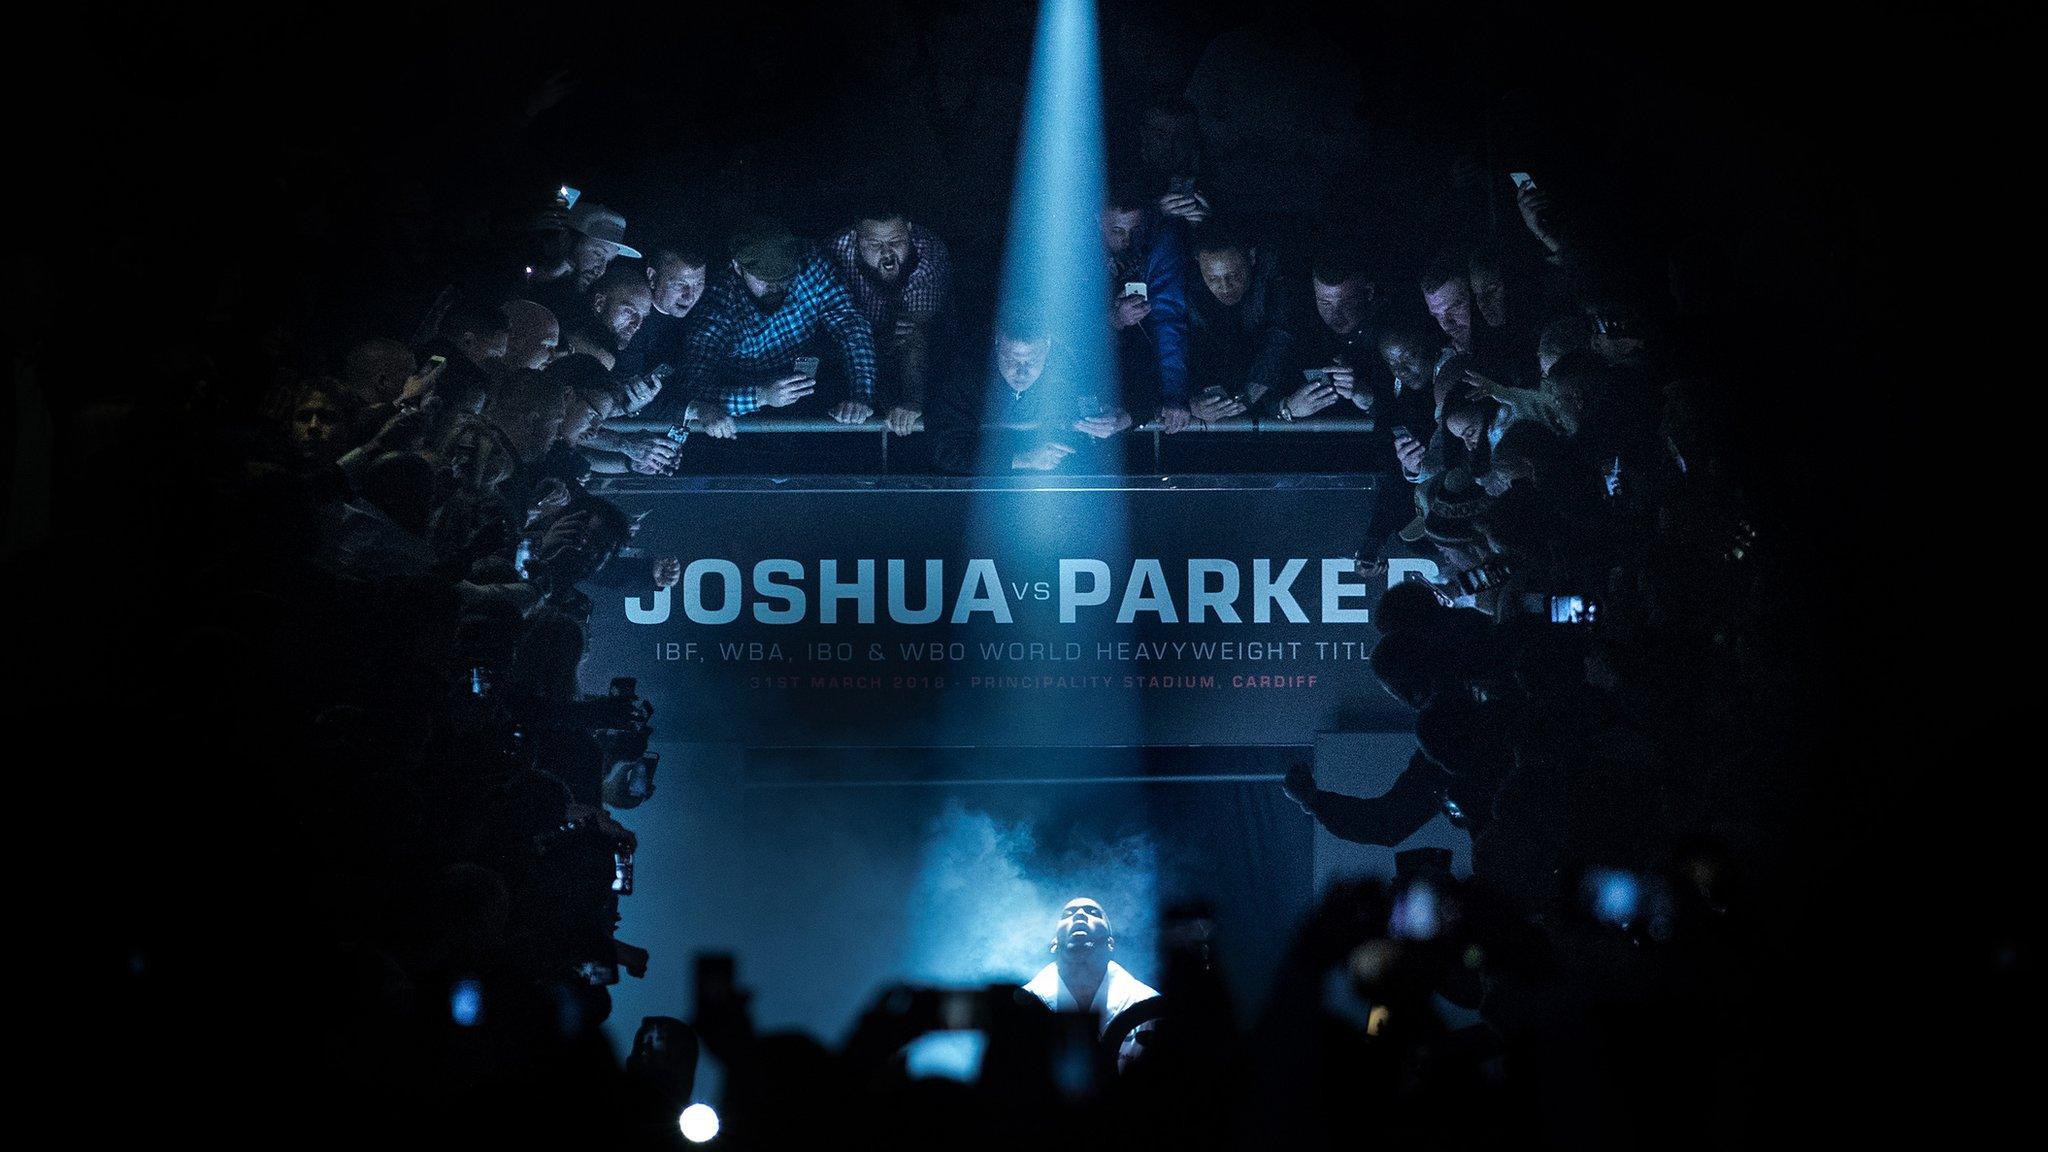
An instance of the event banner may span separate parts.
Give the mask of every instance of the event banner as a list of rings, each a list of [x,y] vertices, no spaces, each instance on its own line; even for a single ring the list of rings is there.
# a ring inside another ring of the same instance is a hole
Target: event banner
[[[945,479],[890,477],[708,478],[687,482],[618,482],[604,493],[642,521],[629,567],[672,555],[683,563],[679,584],[601,593],[591,620],[589,672],[636,677],[668,739],[760,745],[1079,745],[1300,744],[1325,729],[1397,727],[1405,717],[1369,672],[1377,588],[1352,570],[1375,496],[1370,475]]]

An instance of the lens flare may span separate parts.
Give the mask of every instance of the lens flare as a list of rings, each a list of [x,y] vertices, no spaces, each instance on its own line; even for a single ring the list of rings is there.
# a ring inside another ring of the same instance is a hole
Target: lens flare
[[[706,1143],[716,1137],[720,1129],[720,1120],[714,1109],[703,1103],[694,1103],[683,1110],[678,1121],[681,1134],[692,1143]]]

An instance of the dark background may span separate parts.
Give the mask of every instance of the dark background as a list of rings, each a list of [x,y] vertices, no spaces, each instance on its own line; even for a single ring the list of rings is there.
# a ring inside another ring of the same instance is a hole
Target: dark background
[[[2033,498],[1989,469],[2024,452],[2024,431],[1999,413],[2026,404],[2031,269],[2030,149],[2011,124],[2027,74],[1992,49],[2019,39],[1994,5],[1799,20],[1786,5],[1737,5],[1368,5],[1286,11],[1305,33],[1341,48],[1363,79],[1349,99],[1377,141],[1373,226],[1398,238],[1424,231],[1443,200],[1444,172],[1511,92],[1534,91],[1570,130],[1560,145],[1659,237],[1714,224],[1778,237],[1785,270],[1765,284],[1779,329],[1755,335],[1760,355],[1788,356],[1790,386],[1757,402],[1804,579],[1825,593],[1811,638],[1828,673],[1805,687],[1813,719],[1784,882],[1806,894],[1773,1002],[1829,1042],[1825,1061],[1789,1046],[1769,1096],[1805,1103],[1836,1080],[1854,1089],[1829,1099],[1861,1116],[1880,1098],[1931,1104],[2007,1065],[1979,1027],[2009,1011],[2004,984],[1970,979],[2019,908],[2026,809],[2007,736],[2032,647],[2021,634],[1995,666],[1950,641],[1991,640],[1989,612],[2028,599],[2032,578],[2010,572]],[[997,253],[1013,102],[1028,59],[1027,5],[912,4],[575,7],[369,4],[224,10],[88,4],[22,30],[8,92],[20,166],[11,182],[16,375],[31,369],[60,419],[107,402],[184,403],[168,390],[200,348],[251,349],[283,320],[385,306],[420,287],[393,279],[374,301],[358,291],[379,235],[476,196],[493,207],[567,179],[640,220],[749,189],[813,232],[840,219],[833,193],[901,160],[895,136],[853,114],[872,93],[898,109],[930,106],[932,36],[987,8],[1014,30],[972,67],[974,98],[935,119],[937,137],[988,161],[912,168],[964,256]],[[125,674],[172,605],[151,601],[151,569],[204,554],[204,528],[177,519],[178,492],[152,487],[149,451],[112,469],[73,470],[81,446],[57,440],[48,474],[7,467],[8,494],[48,513],[36,564],[9,569],[19,652],[39,654],[18,730],[97,755],[36,760],[23,806],[67,850],[37,857],[56,935],[98,965],[93,926],[168,900],[137,886],[169,850],[248,856],[242,872],[289,896],[290,846],[266,836],[261,781],[197,768],[210,750],[153,746],[149,682]],[[1275,5],[1104,3],[1112,96],[1183,78],[1208,37]],[[290,963],[261,949],[264,906],[230,891],[185,890],[171,911],[236,934],[222,961],[258,974]],[[275,1004],[225,1003],[223,1036],[252,1049],[289,1042]],[[510,142],[498,131],[550,72],[567,65],[579,87]],[[122,1031],[118,1008],[66,1016],[67,1032],[99,1042]],[[228,663],[185,671],[216,678],[231,715],[235,676]],[[261,716],[225,739],[261,743]],[[1995,535],[1955,518],[1995,511]],[[217,388],[260,390],[227,370]]]

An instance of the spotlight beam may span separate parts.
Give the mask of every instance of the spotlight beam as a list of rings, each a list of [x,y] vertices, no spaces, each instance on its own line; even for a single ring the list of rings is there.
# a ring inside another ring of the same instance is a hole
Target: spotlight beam
[[[1020,142],[1001,289],[1001,313],[1026,312],[1044,318],[1081,390],[1113,403],[1118,394],[1101,281],[1104,258],[1097,222],[1105,194],[1105,154],[1096,14],[1093,0],[1047,0],[1041,5]]]

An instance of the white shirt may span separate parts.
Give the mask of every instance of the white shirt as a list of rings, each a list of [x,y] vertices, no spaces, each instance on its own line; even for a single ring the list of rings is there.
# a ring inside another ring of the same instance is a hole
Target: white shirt
[[[1140,981],[1115,961],[1109,961],[1106,974],[1088,1007],[1098,1016],[1100,1032],[1121,1013],[1132,1005],[1160,994]],[[1079,1006],[1072,993],[1061,978],[1057,962],[1048,964],[1023,987],[1053,1010],[1074,1010]]]

